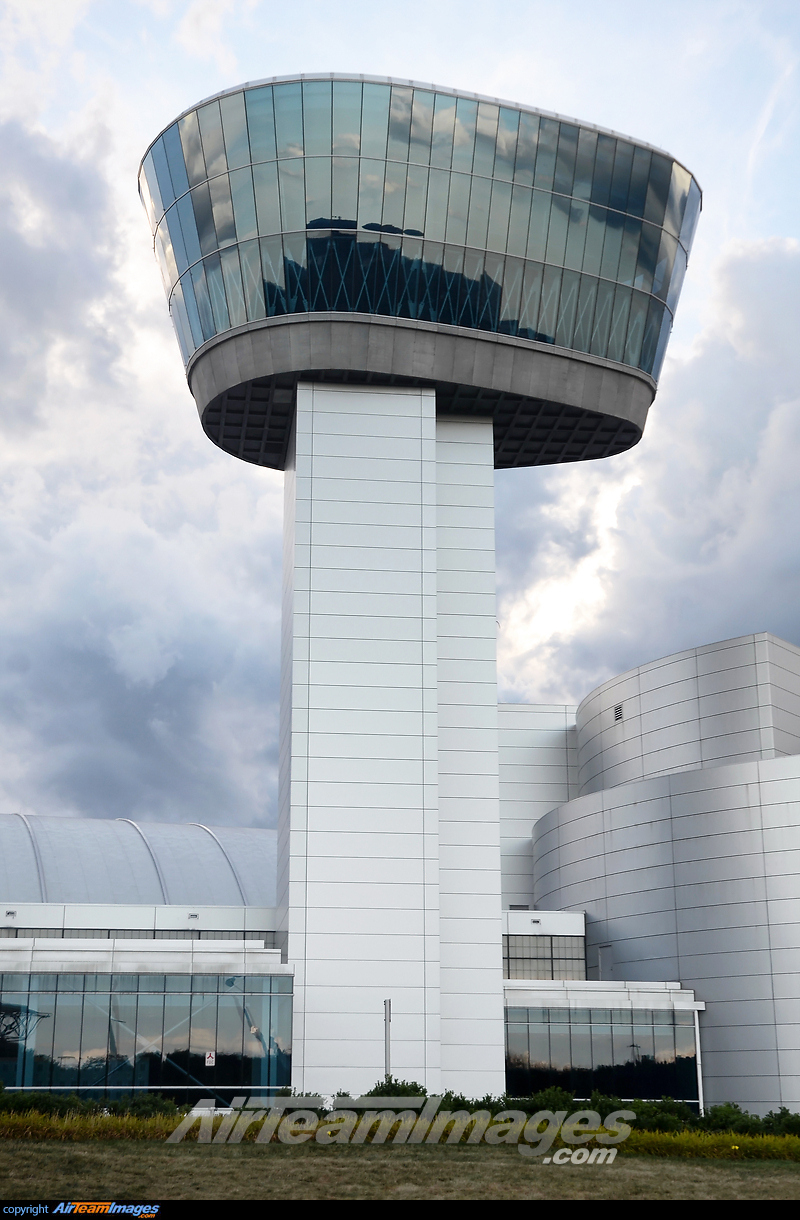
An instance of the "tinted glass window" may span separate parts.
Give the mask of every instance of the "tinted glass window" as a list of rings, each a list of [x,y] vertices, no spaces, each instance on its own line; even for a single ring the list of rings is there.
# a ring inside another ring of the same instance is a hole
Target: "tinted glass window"
[[[206,103],[174,124],[154,143],[142,166],[140,189],[153,227],[159,225],[155,244],[185,360],[202,342],[245,322],[307,310],[352,310],[448,322],[564,345],[654,373],[660,368],[700,206],[700,192],[688,172],[664,155],[607,134],[503,105],[408,87],[344,80],[311,80],[250,88]]]

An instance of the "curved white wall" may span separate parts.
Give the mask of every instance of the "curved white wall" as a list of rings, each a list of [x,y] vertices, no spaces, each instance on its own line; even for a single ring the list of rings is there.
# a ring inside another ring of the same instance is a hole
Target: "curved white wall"
[[[631,783],[576,799],[545,815],[534,828],[534,898],[543,909],[585,909],[589,976],[598,978],[598,951],[602,948],[603,976],[627,980],[680,980],[682,987],[693,988],[708,1007],[701,1019],[705,1086],[708,1103],[732,1100],[757,1113],[781,1104],[800,1111],[800,756],[693,770]]]
[[[643,778],[738,761],[753,761],[800,753],[800,649],[764,632],[681,652],[614,677],[587,696],[577,709],[578,783],[581,795]],[[622,706],[622,719],[615,719],[615,708]]]

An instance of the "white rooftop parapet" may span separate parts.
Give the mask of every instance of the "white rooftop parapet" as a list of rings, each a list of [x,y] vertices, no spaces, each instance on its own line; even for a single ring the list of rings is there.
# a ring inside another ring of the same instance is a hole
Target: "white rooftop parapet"
[[[254,975],[293,974],[292,967],[281,964],[280,950],[266,949],[251,941],[137,940],[57,939],[49,938],[22,938],[0,942],[0,973],[30,973],[209,974]]]
[[[656,1010],[674,1009],[704,1011],[705,1003],[696,1000],[694,990],[682,988],[679,982],[647,982],[580,980],[504,980],[506,1006],[568,1008],[606,1008],[619,1009],[632,1008]]]
[[[525,911],[507,911],[503,913],[503,933],[510,935],[585,936],[585,917],[584,912],[560,911],[527,910]]]

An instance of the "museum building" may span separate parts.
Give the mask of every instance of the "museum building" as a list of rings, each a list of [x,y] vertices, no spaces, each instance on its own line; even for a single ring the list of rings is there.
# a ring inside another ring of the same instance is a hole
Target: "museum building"
[[[576,708],[497,705],[494,527],[494,470],[611,457],[637,444],[653,399],[700,209],[700,190],[688,170],[663,151],[594,126],[490,98],[400,80],[326,75],[256,82],[219,94],[182,114],[147,149],[139,182],[192,395],[207,436],[233,457],[285,472],[279,831],[260,830],[15,816],[0,819],[10,865],[4,888],[2,1071],[8,1087],[202,1092],[367,1089],[384,1073],[384,1001],[390,999],[392,1074],[474,1097],[559,1083],[631,1096],[671,1094],[698,1104],[728,1096],[754,1107],[796,1096],[788,1012],[774,986],[785,946],[775,938],[776,862],[764,819],[781,768],[791,767],[797,650],[765,635],[685,653],[608,682]],[[725,800],[763,794],[726,822]]]
[[[611,679],[575,708],[518,704],[498,706],[500,835],[505,889],[497,948],[502,954],[507,1090],[517,1096],[556,1083],[586,1097],[595,1089],[626,1097],[667,1095],[710,1104],[733,1099],[756,1113],[778,1106],[800,1109],[798,894],[800,771],[800,649],[762,633],[680,653]],[[2,814],[0,821],[0,884],[6,899],[0,912],[0,1076],[7,1088],[76,1090],[90,1096],[115,1096],[152,1088],[182,1100],[212,1095],[224,1102],[243,1090],[268,1096],[291,1082],[293,967],[276,947],[280,914],[275,905],[276,833],[266,830]],[[381,1039],[383,1013],[375,1012],[372,1036]]]

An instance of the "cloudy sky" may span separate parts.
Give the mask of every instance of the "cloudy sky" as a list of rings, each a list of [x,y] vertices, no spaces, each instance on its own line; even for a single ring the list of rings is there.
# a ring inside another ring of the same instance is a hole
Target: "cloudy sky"
[[[280,547],[282,475],[237,463],[204,439],[186,385],[136,189],[137,162],[152,137],[180,111],[221,88],[273,75],[328,70],[399,76],[496,95],[598,123],[665,148],[693,169],[704,190],[704,209],[661,385],[644,440],[632,453],[604,462],[497,475],[501,698],[571,703],[613,673],[683,648],[764,629],[800,645],[800,9],[795,0],[675,0],[667,6],[620,0],[413,0],[330,5],[300,0],[0,0],[0,811],[272,826],[275,814]]]

